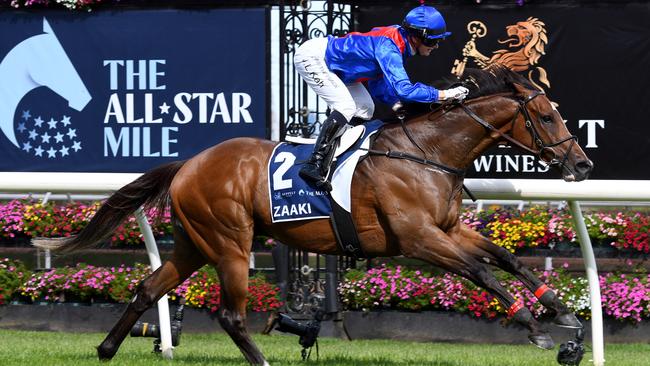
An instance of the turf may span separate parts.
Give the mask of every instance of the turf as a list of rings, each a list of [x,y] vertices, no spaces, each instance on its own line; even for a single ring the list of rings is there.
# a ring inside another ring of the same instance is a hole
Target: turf
[[[299,348],[296,337],[277,334],[269,336],[254,335],[254,339],[265,354],[271,365],[376,366],[411,365],[458,366],[516,366],[555,365],[556,351],[544,351],[529,345],[485,345],[405,342],[388,340],[350,341],[328,338],[323,338],[319,341],[320,353],[318,361],[313,352],[311,360],[303,363],[300,359]],[[169,365],[246,365],[242,356],[229,338],[222,333],[206,334],[183,334],[181,345],[174,350],[174,361],[164,360],[152,352],[152,339],[127,338],[115,358],[109,364],[97,361],[94,347],[101,342],[105,334],[91,333],[75,333],[37,332],[0,330],[0,365],[40,366],[45,365],[101,365],[106,366]],[[618,345],[613,344],[605,346],[606,366],[629,365],[650,365],[650,344],[632,344]],[[590,365],[591,352],[585,355],[582,365]]]

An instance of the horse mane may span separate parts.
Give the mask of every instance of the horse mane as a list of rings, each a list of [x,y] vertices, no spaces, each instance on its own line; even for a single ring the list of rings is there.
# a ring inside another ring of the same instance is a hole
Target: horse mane
[[[538,90],[526,77],[500,64],[493,64],[484,69],[468,68],[464,71],[460,78],[443,80],[448,84],[442,86],[443,89],[460,85],[467,87],[470,91],[467,99],[474,99],[480,97],[496,94],[505,93],[515,93],[514,84],[518,84],[530,90]]]
[[[469,94],[465,100],[469,100],[490,95],[515,92],[514,84],[518,84],[530,90],[538,90],[529,80],[522,75],[500,64],[493,64],[484,69],[470,68],[466,68],[461,77],[449,76],[432,84],[439,89],[447,89],[459,86],[463,86],[469,89]],[[436,104],[430,105],[426,103],[408,103],[406,107],[408,114],[412,116],[426,113],[435,108]]]

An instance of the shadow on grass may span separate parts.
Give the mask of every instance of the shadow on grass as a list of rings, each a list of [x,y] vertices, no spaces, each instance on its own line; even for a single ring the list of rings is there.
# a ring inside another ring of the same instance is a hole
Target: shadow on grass
[[[267,360],[272,365],[299,365],[338,366],[347,365],[362,366],[366,366],[421,365],[423,360],[414,360],[405,362],[401,362],[383,357],[358,359],[353,357],[335,356],[317,359],[313,357],[305,362],[298,358],[290,360],[272,357]],[[237,357],[229,356],[200,356],[186,355],[178,358],[174,358],[174,363],[182,364],[186,362],[192,364],[212,364],[225,366],[226,365],[243,365],[247,364],[242,356]],[[436,366],[456,366],[460,363],[443,360],[433,360],[427,362],[427,365]]]

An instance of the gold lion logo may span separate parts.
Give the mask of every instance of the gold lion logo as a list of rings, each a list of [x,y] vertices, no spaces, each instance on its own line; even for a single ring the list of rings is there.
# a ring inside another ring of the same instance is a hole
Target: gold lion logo
[[[508,48],[495,51],[490,58],[477,50],[476,39],[484,37],[487,33],[487,27],[481,21],[473,21],[468,24],[467,29],[471,37],[463,49],[463,61],[456,60],[452,69],[452,73],[458,76],[462,74],[470,57],[479,67],[484,69],[490,65],[495,63],[503,65],[515,71],[520,72],[528,71],[528,79],[541,90],[544,90],[540,83],[550,89],[550,85],[545,68],[536,66],[541,56],[545,54],[545,46],[549,43],[544,23],[537,18],[530,17],[525,21],[521,21],[506,27],[507,39],[497,41],[501,44],[505,44]],[[538,78],[534,78],[535,70],[538,74]]]

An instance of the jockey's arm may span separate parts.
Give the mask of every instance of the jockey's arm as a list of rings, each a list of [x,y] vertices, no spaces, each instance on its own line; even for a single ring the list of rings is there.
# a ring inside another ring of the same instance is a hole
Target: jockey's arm
[[[386,83],[385,78],[381,77],[382,78],[368,80],[367,86],[368,84],[368,89],[371,95],[378,100],[388,105],[393,105],[401,100],[400,99],[393,87]]]
[[[410,102],[430,103],[438,100],[438,90],[431,86],[426,85],[422,83],[412,83],[409,78],[404,68],[402,54],[394,43],[390,39],[385,39],[377,45],[375,52],[375,57],[383,73],[383,81],[386,85],[384,88],[390,87],[399,100]]]

